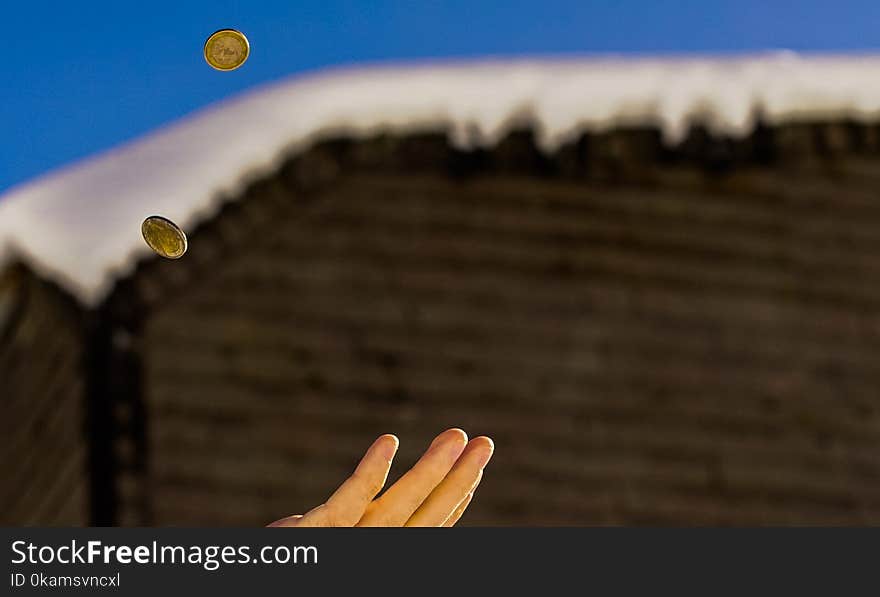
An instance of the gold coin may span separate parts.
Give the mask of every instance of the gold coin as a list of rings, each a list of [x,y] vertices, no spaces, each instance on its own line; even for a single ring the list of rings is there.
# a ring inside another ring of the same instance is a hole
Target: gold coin
[[[207,40],[204,47],[204,56],[209,65],[215,69],[223,71],[229,71],[237,69],[247,60],[249,53],[249,42],[243,33],[233,29],[222,29],[212,34]]]
[[[187,249],[187,239],[185,233],[175,224],[162,216],[149,216],[142,224],[142,234],[147,244],[160,256],[170,259],[177,259],[183,256]]]

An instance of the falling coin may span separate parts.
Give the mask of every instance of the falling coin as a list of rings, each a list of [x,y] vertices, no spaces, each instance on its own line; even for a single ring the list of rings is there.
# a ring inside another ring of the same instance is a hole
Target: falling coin
[[[204,47],[204,56],[209,65],[215,69],[223,71],[229,71],[237,69],[247,60],[249,53],[249,42],[243,33],[233,29],[222,29],[212,34],[207,40]]]
[[[160,256],[170,259],[177,259],[183,256],[187,249],[187,239],[185,233],[175,224],[162,216],[149,216],[142,224],[142,234],[147,244]]]

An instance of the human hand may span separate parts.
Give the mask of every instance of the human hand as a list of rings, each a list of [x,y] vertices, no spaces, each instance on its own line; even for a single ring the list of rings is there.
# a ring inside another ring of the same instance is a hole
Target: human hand
[[[452,527],[465,511],[482,476],[483,469],[493,454],[494,444],[488,437],[478,437],[470,441],[461,429],[450,429],[438,435],[416,464],[380,497],[375,498],[384,486],[399,441],[394,435],[384,435],[378,438],[367,451],[354,472],[325,503],[304,514],[287,517],[271,523],[269,527],[436,526]]]

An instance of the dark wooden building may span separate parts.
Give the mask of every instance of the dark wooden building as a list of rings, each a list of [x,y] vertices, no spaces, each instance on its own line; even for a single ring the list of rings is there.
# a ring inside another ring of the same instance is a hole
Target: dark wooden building
[[[190,229],[190,251],[179,262],[144,257],[86,314],[78,316],[61,291],[23,272],[14,279],[29,295],[26,313],[4,328],[0,356],[4,409],[28,414],[34,427],[3,438],[0,454],[43,475],[55,452],[83,453],[83,443],[61,420],[73,419],[80,388],[89,418],[94,521],[130,525],[257,525],[320,504],[352,469],[360,453],[378,433],[393,432],[402,438],[397,475],[410,465],[435,433],[451,425],[496,439],[497,451],[464,525],[712,524],[880,524],[880,213],[880,127],[841,118],[758,125],[740,138],[711,132],[697,123],[673,146],[655,126],[621,126],[576,135],[549,151],[539,147],[540,124],[512,128],[491,144],[462,150],[443,128],[356,136],[336,134],[286,152],[284,158],[223,198],[218,212]],[[32,492],[61,490],[34,473],[3,487],[4,500],[33,482]],[[55,422],[38,419],[35,404],[68,409]],[[29,522],[46,513],[46,508],[20,510]],[[36,429],[62,427],[49,443]],[[41,344],[28,344],[27,325]]]
[[[7,267],[0,275],[0,452],[0,524],[7,526],[29,526],[40,525],[81,526],[89,522],[89,483],[87,473],[88,449],[84,400],[85,379],[84,374],[85,346],[83,330],[82,311],[66,293],[33,275],[20,264]]]

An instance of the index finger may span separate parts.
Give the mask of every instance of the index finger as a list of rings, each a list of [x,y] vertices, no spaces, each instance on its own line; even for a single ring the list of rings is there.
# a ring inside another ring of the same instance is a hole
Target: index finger
[[[350,527],[355,525],[362,517],[367,507],[383,487],[400,441],[394,435],[386,434],[378,438],[367,451],[354,472],[333,494],[324,504],[306,514],[296,524],[300,527],[316,526],[329,527]]]

